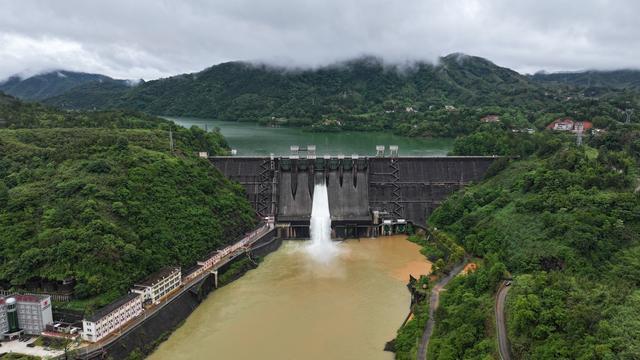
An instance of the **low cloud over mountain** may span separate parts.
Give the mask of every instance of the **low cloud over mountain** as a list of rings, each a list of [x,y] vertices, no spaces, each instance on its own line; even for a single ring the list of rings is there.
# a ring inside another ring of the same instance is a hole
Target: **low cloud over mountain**
[[[388,1],[384,0],[346,0],[200,1],[160,2],[151,0],[95,2],[75,1],[51,2],[25,0],[3,3],[0,24],[0,79],[23,71],[28,75],[46,70],[61,68],[108,75],[117,78],[154,78],[195,71],[219,62],[242,59],[292,66],[317,66],[365,54],[380,56],[391,62],[404,62],[408,60],[435,60],[438,56],[458,51],[490,58],[498,64],[524,72],[590,69],[637,68],[640,55],[640,28],[637,24],[640,2],[629,0],[588,0],[577,3],[569,0],[507,1],[454,0],[445,2],[433,0]]]

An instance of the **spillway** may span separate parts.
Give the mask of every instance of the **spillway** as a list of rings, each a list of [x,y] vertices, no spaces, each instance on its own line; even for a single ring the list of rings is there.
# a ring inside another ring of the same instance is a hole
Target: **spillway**
[[[339,250],[336,244],[334,244],[331,238],[331,216],[329,208],[329,199],[327,187],[324,183],[317,183],[314,187],[314,192],[313,201],[310,224],[311,243],[307,245],[306,251],[311,255],[312,260],[324,263],[330,262],[335,256]]]

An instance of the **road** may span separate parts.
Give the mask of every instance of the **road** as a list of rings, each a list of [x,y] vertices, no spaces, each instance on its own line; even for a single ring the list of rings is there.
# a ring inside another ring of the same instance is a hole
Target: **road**
[[[508,292],[511,287],[503,284],[498,291],[496,295],[495,308],[496,327],[499,349],[500,358],[503,360],[510,360],[510,348],[508,339],[508,335],[506,329],[505,314],[504,309],[506,297]]]
[[[440,293],[443,289],[455,276],[459,274],[466,264],[466,260],[453,268],[451,272],[445,277],[439,280],[434,286],[431,291],[429,310],[429,317],[422,336],[418,349],[417,360],[425,360],[427,352],[429,340],[433,332],[433,329],[435,325],[435,311],[438,309]]]
[[[190,290],[191,287],[210,275],[210,271],[217,270],[245,252],[245,248],[239,248],[223,257],[209,269],[194,279],[182,285],[171,293],[158,304],[144,310],[143,314],[133,319],[100,341],[78,349],[77,355],[85,355],[96,352],[101,352],[107,346],[144,323],[148,317],[152,316],[185,292]],[[235,244],[240,243],[252,245],[255,241],[259,240],[262,236],[273,229],[267,225],[265,225],[260,228]]]

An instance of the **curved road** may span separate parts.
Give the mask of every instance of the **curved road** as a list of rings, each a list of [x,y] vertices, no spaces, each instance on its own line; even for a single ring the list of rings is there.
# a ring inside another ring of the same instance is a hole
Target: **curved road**
[[[498,291],[496,295],[495,308],[496,327],[499,349],[500,358],[503,360],[510,360],[510,350],[507,332],[506,330],[505,315],[504,309],[507,292],[509,291],[510,287],[503,284]]]
[[[435,323],[435,311],[439,304],[439,299],[440,293],[447,284],[463,269],[466,264],[466,260],[454,267],[448,275],[437,282],[432,289],[430,298],[429,311],[429,317],[422,336],[418,349],[417,360],[425,360],[429,341],[432,334]]]

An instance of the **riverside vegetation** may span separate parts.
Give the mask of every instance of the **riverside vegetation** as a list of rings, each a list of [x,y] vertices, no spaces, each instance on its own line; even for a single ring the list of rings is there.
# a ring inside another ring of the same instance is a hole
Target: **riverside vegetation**
[[[71,277],[76,278],[75,293],[78,299],[65,306],[91,310],[107,303],[124,293],[135,282],[166,265],[191,266],[205,253],[229,243],[254,225],[255,219],[241,187],[228,181],[204,159],[195,156],[194,151],[207,151],[213,154],[226,154],[228,147],[220,133],[179,127],[168,121],[139,113],[120,111],[88,112],[67,112],[27,103],[2,95],[0,99],[0,118],[5,128],[0,130],[0,280],[4,287],[22,288],[35,281],[59,281]],[[169,148],[169,128],[176,143],[174,153]]]
[[[442,268],[461,259],[460,254],[445,244],[452,240],[476,258],[479,270],[453,280],[443,294],[436,316],[436,326],[429,347],[429,359],[480,359],[497,357],[493,311],[495,291],[501,280],[511,272],[514,279],[507,305],[508,329],[514,357],[526,359],[631,359],[640,357],[640,314],[637,310],[640,298],[640,243],[638,237],[640,226],[640,203],[637,192],[638,164],[640,157],[640,126],[615,123],[610,126],[607,133],[586,138],[586,145],[577,148],[574,137],[548,133],[531,135],[492,131],[482,132],[458,139],[454,152],[458,154],[492,154],[494,144],[500,144],[505,154],[518,154],[522,158],[498,160],[489,171],[486,180],[453,195],[430,216],[429,223],[442,235],[423,240],[424,252]],[[413,358],[422,327],[410,323],[398,332],[401,342],[398,359]],[[424,312],[429,304],[421,303],[417,312]],[[415,323],[427,321],[422,317],[416,317]]]

